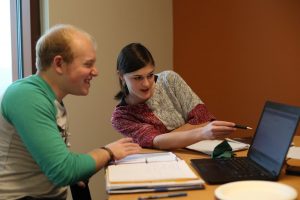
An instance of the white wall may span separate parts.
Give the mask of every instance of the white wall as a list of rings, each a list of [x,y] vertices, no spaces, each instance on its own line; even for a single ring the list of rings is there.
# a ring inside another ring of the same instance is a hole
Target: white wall
[[[119,88],[116,73],[116,58],[121,48],[131,42],[142,42],[152,53],[156,62],[157,72],[167,69],[172,69],[173,61],[173,32],[172,9],[172,0],[65,0],[56,0],[44,1],[42,2],[48,4],[49,21],[44,23],[43,27],[51,26],[58,23],[68,23],[79,27],[85,30],[94,36],[98,44],[97,57],[97,64],[99,71],[99,76],[93,80],[90,94],[86,97],[79,97],[69,96],[64,101],[68,110],[71,134],[72,150],[78,152],[86,152],[111,142],[121,137],[118,133],[113,130],[110,123],[111,114],[117,102],[112,99]],[[93,199],[101,200],[106,198],[103,171],[101,171],[90,180],[90,187]]]

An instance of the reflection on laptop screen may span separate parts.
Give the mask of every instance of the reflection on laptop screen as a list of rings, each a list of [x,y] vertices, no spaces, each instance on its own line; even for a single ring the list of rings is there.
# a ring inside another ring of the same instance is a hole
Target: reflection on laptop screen
[[[268,169],[276,174],[280,174],[281,167],[286,155],[287,150],[291,141],[292,135],[293,135],[298,123],[298,115],[287,112],[281,111],[280,109],[268,107],[266,104],[259,123],[257,128],[253,142],[249,150],[248,157],[253,160],[254,160],[262,166]]]

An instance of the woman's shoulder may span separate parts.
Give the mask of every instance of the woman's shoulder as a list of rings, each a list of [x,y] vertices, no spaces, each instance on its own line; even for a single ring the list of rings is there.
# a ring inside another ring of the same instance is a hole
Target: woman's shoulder
[[[112,114],[112,119],[111,119],[113,122],[116,121],[123,119],[134,121],[138,118],[144,115],[145,115],[145,113],[151,112],[151,111],[148,106],[144,103],[143,104],[129,105],[117,105],[114,110]]]
[[[167,80],[174,79],[178,79],[176,78],[180,77],[180,75],[174,71],[170,70],[166,70],[164,71],[163,71],[157,74],[157,75],[159,78],[160,79],[169,79]]]
[[[159,77],[177,77],[180,75],[174,71],[170,70],[166,70],[164,71],[163,71],[157,74]]]
[[[160,82],[166,84],[173,84],[181,82],[182,79],[180,75],[174,71],[170,70],[165,70],[167,71],[163,71],[157,74],[158,78],[158,83]]]
[[[130,105],[126,103],[125,104],[121,102],[115,107],[115,108],[114,112],[118,112],[123,113],[123,112],[134,113],[145,110],[146,108],[147,110],[147,105],[144,103],[137,104],[133,105]]]

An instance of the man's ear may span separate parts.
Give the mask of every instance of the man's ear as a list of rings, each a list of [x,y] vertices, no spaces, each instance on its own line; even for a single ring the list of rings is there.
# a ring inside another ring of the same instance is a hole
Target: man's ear
[[[53,60],[53,64],[56,72],[60,74],[64,73],[63,72],[63,68],[64,62],[62,56],[58,55],[54,57]]]

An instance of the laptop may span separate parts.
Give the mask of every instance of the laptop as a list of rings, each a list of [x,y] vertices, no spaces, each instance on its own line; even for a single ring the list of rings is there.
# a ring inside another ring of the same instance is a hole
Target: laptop
[[[274,181],[278,180],[281,171],[288,151],[294,135],[295,135],[299,121],[300,112],[300,108],[275,102],[267,101],[264,106],[252,143],[248,151],[247,157],[222,158],[218,159],[191,159],[192,165],[204,180],[209,184],[221,184],[234,181],[249,180],[269,180]]]

